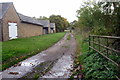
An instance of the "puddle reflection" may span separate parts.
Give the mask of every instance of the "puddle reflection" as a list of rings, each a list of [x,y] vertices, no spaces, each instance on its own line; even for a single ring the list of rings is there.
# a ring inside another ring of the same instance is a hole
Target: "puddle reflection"
[[[54,78],[59,78],[57,77],[67,78],[71,75],[71,71],[73,68],[73,60],[71,56],[63,56],[62,58],[58,60],[58,61],[51,70],[52,71],[50,71],[41,78],[51,78],[49,77]]]
[[[22,62],[21,66],[33,66],[34,64],[33,63],[23,62]]]

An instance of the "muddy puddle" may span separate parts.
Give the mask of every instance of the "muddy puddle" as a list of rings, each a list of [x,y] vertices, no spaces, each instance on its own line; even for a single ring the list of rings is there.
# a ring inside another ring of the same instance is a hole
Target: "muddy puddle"
[[[3,79],[4,78],[19,78],[26,74],[26,73],[31,72],[32,69],[39,64],[45,61],[44,60],[42,57],[46,55],[47,54],[45,54],[42,52],[36,55],[21,62],[17,64],[15,64],[15,65],[11,67],[6,70],[4,70],[1,74]]]
[[[73,65],[73,60],[71,55],[65,55],[58,60],[58,61],[53,67],[50,71],[43,76],[41,78],[69,78],[71,74],[71,71],[73,68],[72,69]],[[40,78],[39,78],[39,79],[40,79]]]

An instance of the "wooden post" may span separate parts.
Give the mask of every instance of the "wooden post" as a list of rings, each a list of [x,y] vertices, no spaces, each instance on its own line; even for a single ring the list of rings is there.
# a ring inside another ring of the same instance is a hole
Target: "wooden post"
[[[94,42],[93,44],[93,48],[96,48],[94,46]],[[93,37],[93,43],[94,41],[94,35]]]
[[[89,53],[90,51],[90,45],[91,47],[90,40],[90,34],[89,37]]]
[[[108,38],[106,38],[107,40],[107,47],[109,46],[108,42],[109,44],[108,39]],[[108,54],[108,48],[107,50],[107,56]]]
[[[100,37],[98,35],[98,43],[100,44]],[[99,52],[100,50],[100,45],[99,46]]]

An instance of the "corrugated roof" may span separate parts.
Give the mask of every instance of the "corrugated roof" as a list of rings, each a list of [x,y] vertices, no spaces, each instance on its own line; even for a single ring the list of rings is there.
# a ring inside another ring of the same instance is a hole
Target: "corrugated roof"
[[[5,3],[0,3],[0,18],[1,20],[8,9],[11,4],[14,4],[11,2],[3,2]]]
[[[39,20],[40,23],[43,24],[44,27],[49,27],[50,25],[50,21],[48,20]]]
[[[55,27],[55,23],[50,23],[50,27],[53,28]]]
[[[34,24],[43,26],[43,25],[42,22],[41,24],[39,20],[26,16],[22,14],[18,13],[19,16],[21,21],[24,22]]]

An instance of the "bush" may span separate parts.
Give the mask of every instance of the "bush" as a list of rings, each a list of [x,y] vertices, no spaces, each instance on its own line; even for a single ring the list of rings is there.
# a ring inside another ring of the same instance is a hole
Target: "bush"
[[[83,72],[85,76],[85,79],[87,80],[91,79],[92,80],[102,80],[100,79],[105,80],[111,80],[116,78],[115,75],[119,74],[117,72],[117,68],[113,63],[109,62],[107,61],[109,60],[107,60],[102,56],[98,53],[94,51],[92,51],[89,53],[83,54],[87,56],[84,57],[83,64],[84,68]]]

